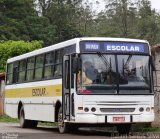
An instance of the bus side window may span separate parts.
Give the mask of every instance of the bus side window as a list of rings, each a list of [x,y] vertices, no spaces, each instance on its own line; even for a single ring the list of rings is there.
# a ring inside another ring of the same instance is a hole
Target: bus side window
[[[55,51],[55,55],[54,68],[54,77],[56,78],[60,78],[62,75],[62,61],[63,53],[63,49]]]
[[[13,65],[13,83],[17,83],[18,77],[18,63],[20,62],[15,62]]]
[[[21,60],[19,64],[18,78],[18,82],[22,82],[25,81],[26,65],[26,59],[22,60]]]
[[[39,80],[42,79],[43,72],[44,60],[44,54],[38,56],[36,56],[36,58],[35,71],[34,75],[35,74],[34,76],[35,80]]]
[[[52,53],[47,53],[45,57],[44,71],[44,78],[49,78],[53,77],[53,73],[54,67],[53,68],[54,60],[54,52],[50,52]]]
[[[29,59],[28,57],[27,64],[27,69],[26,73],[27,71],[26,76],[26,80],[29,81],[33,80],[34,66],[35,61],[35,57],[30,57]]]
[[[6,84],[12,84],[13,80],[13,63],[9,63],[8,65],[7,63],[7,73]]]

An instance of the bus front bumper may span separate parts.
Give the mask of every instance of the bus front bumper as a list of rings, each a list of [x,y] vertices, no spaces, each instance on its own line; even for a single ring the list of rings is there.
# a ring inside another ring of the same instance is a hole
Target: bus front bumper
[[[76,123],[91,123],[96,124],[94,123],[100,124],[107,123],[111,124],[126,123],[149,123],[154,121],[154,114],[149,114],[133,115],[102,115],[86,114],[77,114],[75,120]]]

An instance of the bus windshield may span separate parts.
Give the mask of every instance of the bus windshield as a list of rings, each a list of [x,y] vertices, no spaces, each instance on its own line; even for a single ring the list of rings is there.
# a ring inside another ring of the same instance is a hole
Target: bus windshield
[[[145,56],[127,55],[118,55],[118,74],[124,78],[125,80],[124,84],[120,79],[119,81],[120,85],[120,87],[141,87],[145,88],[149,87],[150,82],[149,77],[149,56]]]
[[[122,93],[149,93],[150,88],[149,61],[149,56],[135,55],[120,55],[102,54],[96,53],[98,54],[82,54],[81,57],[82,62],[82,66],[81,70],[79,74],[80,78],[78,79],[79,83],[78,88],[80,93],[101,93],[116,94],[117,92]],[[140,90],[142,91],[137,91]]]

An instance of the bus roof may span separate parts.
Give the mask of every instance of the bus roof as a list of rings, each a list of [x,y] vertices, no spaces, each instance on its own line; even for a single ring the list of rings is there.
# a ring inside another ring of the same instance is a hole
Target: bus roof
[[[35,50],[31,52],[26,53],[12,58],[9,58],[7,61],[7,63],[9,63],[19,60],[27,58],[32,56],[41,54],[47,52],[58,49],[63,48],[67,46],[69,46],[75,44],[76,44],[81,41],[120,41],[129,42],[133,42],[148,43],[148,41],[144,40],[137,39],[121,38],[117,38],[101,37],[84,37],[80,38],[76,38],[66,41],[59,43],[43,48],[36,50]]]
[[[79,37],[80,41],[84,40],[88,41],[86,40],[90,40],[93,41],[91,40],[96,41],[98,40],[99,41],[118,41],[131,42],[135,42],[148,43],[148,41],[146,40],[137,39],[123,38],[119,38],[105,37],[82,37],[84,38],[80,38]]]

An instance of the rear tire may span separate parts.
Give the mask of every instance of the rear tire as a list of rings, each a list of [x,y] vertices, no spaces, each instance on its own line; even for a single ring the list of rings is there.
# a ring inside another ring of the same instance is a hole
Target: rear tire
[[[23,105],[20,109],[19,119],[20,123],[20,127],[25,128],[27,128],[29,124],[28,125],[28,120],[25,119],[25,115]]]
[[[23,106],[22,106],[20,110],[19,118],[20,122],[20,127],[25,128],[36,128],[38,124],[38,121],[32,120],[26,120],[25,118],[25,114]]]
[[[129,135],[130,130],[131,128],[131,124],[119,124],[121,125],[117,125],[117,130],[120,136],[121,135]]]

